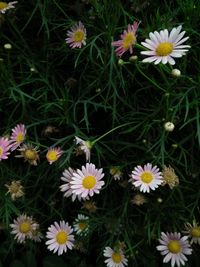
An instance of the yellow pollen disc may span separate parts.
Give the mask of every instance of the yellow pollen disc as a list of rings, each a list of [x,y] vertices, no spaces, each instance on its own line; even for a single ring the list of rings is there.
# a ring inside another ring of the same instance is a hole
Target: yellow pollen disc
[[[5,2],[0,2],[0,10],[1,10],[8,7],[8,4]]]
[[[180,242],[176,240],[173,240],[169,242],[168,247],[168,248],[170,252],[176,254],[180,252],[181,250],[181,246]]]
[[[58,158],[57,152],[52,150],[53,151],[48,151],[47,155],[47,159],[50,161],[56,161]]]
[[[86,222],[80,222],[79,224],[79,228],[82,230],[84,230],[86,228],[87,224]]]
[[[56,238],[57,243],[61,244],[65,244],[67,242],[68,238],[68,234],[64,231],[61,231],[57,233]]]
[[[3,150],[0,146],[0,156],[2,156],[3,152]]]
[[[122,259],[121,255],[119,253],[115,252],[112,254],[112,259],[114,262],[115,263],[120,263]]]
[[[164,43],[160,43],[156,49],[156,54],[159,56],[166,56],[170,54],[173,50],[173,44],[172,44],[168,42],[162,42]]]
[[[29,232],[31,230],[31,226],[30,222],[26,221],[22,222],[19,226],[19,230],[20,232],[25,234]]]
[[[16,142],[19,143],[23,141],[24,140],[24,136],[21,132],[19,133],[18,134],[16,138]]]
[[[149,184],[153,179],[153,175],[149,172],[144,172],[141,176],[142,183],[143,182]]]
[[[191,229],[191,235],[192,237],[196,237],[199,238],[200,236],[200,227],[195,227]]]
[[[83,180],[82,184],[85,189],[92,189],[96,184],[96,178],[93,176],[86,176]]]
[[[35,151],[31,149],[27,149],[26,151],[25,149],[24,156],[25,158],[29,160],[35,160],[37,158],[37,154],[36,151]]]
[[[75,42],[79,42],[83,41],[84,37],[84,35],[85,35],[83,31],[80,30],[76,31],[73,35],[73,41]]]
[[[124,37],[122,46],[124,49],[128,49],[135,41],[136,39],[134,35],[135,34],[128,32],[130,33],[127,33],[126,37]]]

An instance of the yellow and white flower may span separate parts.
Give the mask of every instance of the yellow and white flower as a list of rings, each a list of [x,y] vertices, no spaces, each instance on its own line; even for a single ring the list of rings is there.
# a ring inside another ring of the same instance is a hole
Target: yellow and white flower
[[[128,264],[128,261],[123,252],[122,249],[114,249],[114,250],[110,247],[105,247],[103,255],[107,258],[105,261],[105,262],[107,265],[107,267],[123,267]]]

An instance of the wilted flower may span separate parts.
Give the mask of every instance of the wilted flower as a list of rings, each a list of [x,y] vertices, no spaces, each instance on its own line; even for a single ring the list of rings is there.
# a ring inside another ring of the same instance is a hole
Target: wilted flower
[[[134,194],[133,200],[132,198],[131,203],[136,205],[139,206],[144,205],[142,204],[147,203],[148,200],[147,199],[145,196],[139,193],[135,195]]]
[[[191,241],[190,241],[192,245],[192,243],[199,244],[200,246],[200,227],[196,221],[194,220],[192,224],[188,223],[189,222],[185,223],[185,227],[186,231],[183,231],[183,233],[188,234],[189,237]]]
[[[66,44],[67,42],[71,48],[80,48],[83,46],[81,45],[86,45],[86,30],[82,22],[79,21],[78,23],[71,27],[71,30],[67,31],[67,37],[69,37],[64,40],[66,40]]]
[[[89,161],[90,163],[90,156],[91,152],[90,151],[92,147],[92,143],[89,141],[85,141],[80,138],[76,136],[75,135],[75,140],[77,145],[79,145],[78,148],[78,150],[82,151],[85,155],[86,157],[86,161]]]
[[[13,180],[10,185],[6,184],[4,185],[8,188],[8,192],[6,193],[10,193],[12,200],[16,200],[14,199],[19,198],[24,195],[23,186],[21,185],[21,181],[18,180],[18,181]]]
[[[97,208],[96,203],[94,201],[90,200],[87,200],[83,202],[82,209],[86,209],[89,213],[93,213],[96,212]]]
[[[37,161],[39,161],[39,157],[38,152],[39,152],[35,146],[35,148],[30,144],[24,144],[17,150],[21,152],[21,155],[16,155],[15,157],[19,158],[23,157],[25,162],[27,161],[32,165],[37,166]]]
[[[12,1],[14,2],[5,3],[7,2],[0,2],[0,13],[4,14],[7,10],[15,8],[15,4],[19,3],[16,1]]]
[[[168,184],[170,188],[171,189],[175,188],[174,187],[179,185],[179,179],[177,175],[175,174],[174,170],[171,166],[167,167],[165,165],[162,171],[164,181],[163,179],[163,185],[164,185]]]
[[[119,166],[112,166],[110,169],[110,174],[113,176],[114,180],[120,180],[122,176],[122,173]]]

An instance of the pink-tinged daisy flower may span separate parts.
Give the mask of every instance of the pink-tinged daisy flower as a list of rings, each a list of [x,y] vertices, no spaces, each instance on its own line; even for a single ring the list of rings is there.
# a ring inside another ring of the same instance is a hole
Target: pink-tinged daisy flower
[[[75,140],[77,145],[79,144],[78,149],[78,151],[82,151],[85,155],[86,157],[86,161],[89,161],[90,163],[90,151],[92,147],[92,143],[89,141],[85,141],[80,138],[75,136]]]
[[[60,186],[60,190],[64,193],[64,197],[71,197],[72,201],[76,201],[75,200],[77,197],[79,201],[81,201],[81,197],[80,196],[73,193],[72,191],[70,182],[72,181],[73,173],[75,173],[75,170],[70,167],[67,170],[66,168],[62,174],[61,180],[65,183],[64,184]],[[88,199],[88,198],[89,197],[85,198]]]
[[[46,235],[47,239],[49,239],[50,240],[46,241],[47,248],[54,253],[58,252],[58,255],[62,255],[64,253],[62,252],[67,252],[67,248],[71,250],[74,245],[74,235],[72,234],[73,230],[69,225],[68,222],[62,221],[58,222],[60,223],[54,222],[48,229],[48,231]]]
[[[104,177],[104,173],[102,173],[103,169],[96,169],[95,165],[91,163],[87,163],[86,166],[82,166],[82,170],[78,169],[75,173],[73,173],[72,181],[70,182],[71,186],[72,192],[73,193],[80,196],[85,199],[88,196],[92,197],[95,193],[99,194],[99,191],[104,184],[104,183],[105,182],[100,180]]]
[[[14,2],[8,2],[10,3],[4,2],[0,2],[0,13],[5,14],[5,13],[7,10],[15,8],[15,4],[19,3],[16,1],[12,1]]]
[[[113,46],[117,47],[115,51],[117,56],[121,57],[125,52],[129,50],[130,54],[134,53],[133,52],[133,46],[135,45],[136,41],[136,32],[138,28],[139,24],[138,22],[134,22],[133,25],[128,24],[128,29],[126,30],[124,30],[123,34],[120,35],[121,39],[121,40],[116,41],[112,42],[112,46]]]
[[[88,234],[89,228],[89,217],[81,214],[78,214],[78,218],[76,218],[74,224],[73,223],[74,231],[75,231],[77,235],[84,236],[86,236]]]
[[[24,243],[27,238],[30,239],[32,238],[32,231],[38,228],[38,224],[34,222],[34,220],[30,217],[25,214],[21,214],[17,219],[15,219],[13,224],[10,224],[10,225],[12,229],[11,234],[13,234],[16,236],[13,238],[17,239],[17,242],[20,243]]]
[[[167,29],[161,30],[160,32],[154,31],[154,33],[150,32],[149,35],[149,39],[145,39],[145,42],[141,42],[141,44],[146,48],[150,50],[148,51],[142,51],[141,54],[149,56],[142,61],[144,62],[150,62],[148,63],[154,62],[154,64],[158,64],[160,63],[165,64],[170,63],[168,64],[174,65],[176,61],[172,58],[179,58],[183,56],[187,52],[190,47],[189,45],[183,45],[183,44],[189,37],[183,37],[185,33],[185,31],[181,32],[182,26],[178,26],[177,28],[173,28],[170,33],[169,33]]]
[[[114,250],[110,247],[105,247],[103,255],[108,259],[104,260],[108,267],[123,267],[128,264],[128,261],[124,254],[124,252],[120,249],[114,249]]]
[[[186,234],[189,235],[191,245],[192,243],[199,244],[200,246],[200,227],[196,221],[194,220],[192,224],[191,224],[187,222],[185,225],[185,229],[187,230],[182,232]]]
[[[128,181],[131,181],[135,187],[139,188],[140,192],[150,192],[150,188],[152,190],[154,190],[160,185],[163,183],[163,178],[162,174],[157,167],[157,166],[152,167],[152,164],[148,163],[145,166],[144,164],[144,168],[140,166],[135,167],[133,171],[132,170],[131,179]]]
[[[11,143],[12,147],[11,146],[11,151],[15,150],[17,148],[24,142],[26,133],[26,129],[24,124],[18,124],[17,126],[12,129],[12,134],[10,138]]]
[[[9,150],[11,147],[9,139],[5,137],[0,137],[0,161],[4,159],[7,159],[9,154],[10,154]]]
[[[60,147],[51,148],[53,147],[49,148],[47,153],[46,156],[47,159],[50,165],[59,159],[60,157],[63,153],[63,152]]]
[[[161,238],[159,240],[160,245],[156,247],[158,251],[160,251],[162,256],[164,256],[163,263],[167,263],[171,260],[171,267],[175,267],[175,263],[178,267],[181,265],[184,265],[187,260],[186,256],[184,255],[188,255],[192,254],[192,250],[188,241],[188,237],[186,236],[181,237],[181,234],[176,232],[174,233],[166,233],[166,235],[163,231],[161,234]]]
[[[67,42],[71,48],[80,48],[83,46],[81,45],[86,45],[86,30],[82,22],[79,21],[78,23],[71,27],[71,30],[67,31],[67,37],[69,37],[64,40],[66,40],[66,44]]]

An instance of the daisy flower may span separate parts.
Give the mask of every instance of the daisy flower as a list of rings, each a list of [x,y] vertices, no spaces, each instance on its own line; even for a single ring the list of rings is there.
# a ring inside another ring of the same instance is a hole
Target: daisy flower
[[[166,235],[163,231],[161,234],[161,238],[159,239],[160,245],[156,247],[158,251],[160,251],[162,256],[164,256],[163,263],[167,263],[171,260],[171,267],[175,267],[175,263],[178,267],[181,265],[179,264],[184,265],[187,260],[186,256],[184,255],[188,255],[192,254],[192,250],[188,241],[188,237],[186,236],[181,237],[181,234],[176,232],[174,233],[166,233]]]
[[[143,167],[139,166],[135,167],[133,171],[132,172],[130,181],[132,182],[135,187],[139,188],[140,192],[150,192],[150,188],[152,190],[154,190],[160,185],[163,183],[163,179],[162,174],[157,167],[157,166],[152,167],[152,164],[148,163]]]
[[[88,234],[89,226],[89,217],[81,214],[78,214],[78,218],[76,218],[74,224],[73,223],[74,228],[74,231],[79,235],[84,235],[84,236]]]
[[[25,125],[23,124],[18,124],[17,126],[12,129],[12,134],[10,138],[11,144],[12,145],[11,150],[12,151],[19,147],[24,140],[25,140],[26,130]]]
[[[16,1],[12,1],[14,2],[5,3],[7,2],[0,2],[0,13],[5,14],[5,13],[7,10],[15,8],[15,4],[19,3]]]
[[[62,221],[58,222],[60,223],[54,222],[48,229],[48,231],[46,235],[47,239],[49,239],[50,240],[46,241],[47,248],[54,253],[58,252],[58,255],[62,255],[64,253],[62,252],[67,252],[67,248],[71,250],[74,245],[74,235],[72,234],[73,230],[69,225],[68,222]]]
[[[82,22],[79,21],[79,22],[75,24],[75,25],[71,27],[71,30],[67,31],[67,34],[66,43],[68,43],[71,48],[80,48],[83,46],[81,45],[86,45],[86,30]]]
[[[190,241],[192,245],[192,243],[199,244],[200,246],[200,227],[196,221],[192,221],[194,222],[192,224],[188,223],[185,224],[186,231],[183,231],[183,233],[188,234],[191,239]]]
[[[16,219],[15,219],[13,224],[10,224],[10,226],[12,229],[11,234],[13,234],[16,236],[13,238],[17,239],[17,242],[20,243],[24,243],[26,238],[31,239],[32,237],[32,231],[38,227],[38,224],[33,221],[32,217],[27,216],[26,214],[22,214]]]
[[[28,161],[30,165],[38,166],[37,165],[37,161],[39,161],[39,157],[37,147],[34,148],[31,144],[24,144],[17,150],[21,152],[21,155],[17,155],[14,157],[19,158],[23,157],[25,162]]]
[[[104,184],[104,183],[105,182],[100,180],[104,177],[104,173],[102,173],[103,169],[96,169],[95,165],[91,163],[87,163],[86,166],[82,166],[82,170],[78,169],[75,173],[73,173],[72,181],[70,182],[72,191],[72,193],[76,194],[81,196],[81,198],[85,198],[88,196],[92,197],[95,193],[99,194],[99,191]]]
[[[39,227],[40,229],[39,225],[39,223],[36,228],[37,229],[33,229],[31,233],[31,239],[36,242],[41,242],[41,240],[43,237],[42,232],[41,234]]]
[[[47,161],[48,161],[50,165],[59,159],[60,157],[63,153],[63,152],[60,147],[51,148],[53,147],[49,148],[47,153],[46,155]]]
[[[77,146],[79,143],[78,150],[84,151],[83,152],[86,156],[86,161],[89,161],[90,163],[90,151],[92,147],[92,143],[89,141],[85,141],[80,138],[75,136],[75,139]]]
[[[7,159],[9,154],[10,154],[9,149],[11,148],[10,141],[9,142],[8,138],[2,137],[0,137],[0,161],[4,159]]]
[[[141,42],[141,44],[146,48],[150,50],[148,51],[142,51],[141,54],[149,56],[142,61],[144,62],[150,62],[148,63],[154,62],[154,64],[158,64],[160,63],[165,64],[169,63],[170,65],[174,65],[176,61],[172,58],[179,58],[183,56],[187,52],[190,47],[189,45],[183,45],[183,44],[189,37],[183,37],[185,33],[185,31],[181,32],[182,27],[181,25],[176,28],[173,28],[170,33],[169,33],[167,29],[161,30],[160,32],[154,31],[154,33],[150,32],[149,35],[149,39],[145,39],[145,42]]]
[[[119,166],[112,166],[110,169],[110,174],[113,176],[114,180],[120,180],[122,176],[122,173]]]
[[[21,181],[18,180],[18,181],[13,180],[11,183],[12,184],[7,185],[9,184],[5,184],[5,185],[8,189],[7,193],[10,193],[11,197],[12,200],[16,200],[16,198],[19,198],[24,195],[23,186],[21,185]]]
[[[107,258],[109,258],[105,260],[105,264],[106,263],[108,267],[123,267],[128,264],[128,261],[123,252],[121,249],[113,250],[113,249],[109,247],[105,247],[103,255]]]
[[[127,30],[124,30],[123,34],[120,35],[121,39],[122,40],[115,41],[111,43],[112,46],[117,47],[115,51],[117,56],[121,57],[125,52],[129,50],[130,54],[134,53],[133,52],[133,46],[135,45],[136,41],[136,32],[138,28],[139,24],[138,22],[134,22],[133,25],[129,24]]]

